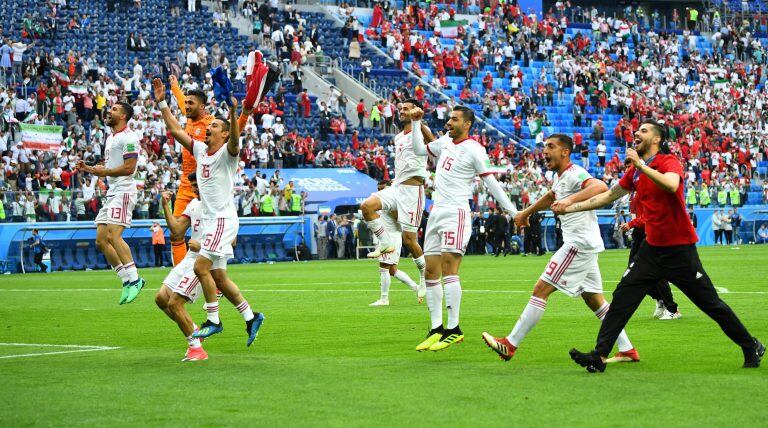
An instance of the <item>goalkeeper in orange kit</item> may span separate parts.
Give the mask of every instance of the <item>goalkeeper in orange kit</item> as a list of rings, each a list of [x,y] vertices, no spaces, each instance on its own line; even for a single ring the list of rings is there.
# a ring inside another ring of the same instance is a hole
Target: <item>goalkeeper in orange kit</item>
[[[181,89],[175,76],[171,75],[169,79],[170,87],[182,113],[187,119],[184,131],[195,140],[204,141],[207,127],[216,117],[207,113],[206,108],[208,101],[206,94],[200,90],[190,90],[185,94]],[[238,129],[244,129],[254,105],[261,100],[278,78],[279,74],[274,66],[264,64],[261,52],[253,51],[249,54],[247,67],[246,94],[241,115],[238,119]],[[182,148],[182,165],[181,184],[178,190],[173,213],[174,217],[182,216],[189,202],[196,197],[187,176],[191,173],[196,172],[196,162],[193,155],[186,149]],[[186,255],[187,251],[185,236],[171,233],[172,254],[174,265],[180,263]]]

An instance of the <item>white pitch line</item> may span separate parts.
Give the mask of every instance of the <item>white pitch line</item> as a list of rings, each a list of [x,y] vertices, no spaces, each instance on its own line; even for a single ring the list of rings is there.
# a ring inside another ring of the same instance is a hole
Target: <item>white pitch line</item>
[[[241,292],[270,293],[336,293],[359,292],[373,292],[377,291],[373,286],[369,290],[368,288],[352,289],[241,289]],[[0,289],[0,292],[49,292],[53,293],[60,292],[115,292],[118,288],[96,289]],[[530,293],[530,290],[500,290],[478,289],[468,289],[464,288],[463,293],[492,293],[507,294]],[[719,294],[739,294],[762,295],[768,294],[768,291],[721,291],[726,289],[720,288]],[[398,289],[389,291],[412,293],[411,290]],[[156,291],[159,289],[153,288],[143,288],[147,291]],[[611,294],[612,290],[606,290],[604,294]]]
[[[0,346],[14,346],[37,347],[48,347],[71,348],[77,348],[64,351],[45,352],[41,353],[21,354],[4,356],[0,356],[0,359],[6,359],[26,357],[31,357],[49,355],[54,355],[85,352],[106,351],[120,349],[120,347],[94,346],[88,345],[68,345],[46,344],[13,343],[0,343]]]

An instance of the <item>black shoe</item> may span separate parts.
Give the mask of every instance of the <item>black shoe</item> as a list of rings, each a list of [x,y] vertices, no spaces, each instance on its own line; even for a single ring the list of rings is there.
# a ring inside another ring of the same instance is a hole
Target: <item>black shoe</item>
[[[744,361],[743,368],[757,368],[760,366],[761,358],[765,355],[766,348],[758,339],[753,337],[754,342],[754,346],[751,348],[743,350],[744,354]]]
[[[430,330],[425,337],[428,338],[434,334],[440,334],[441,336],[444,335],[446,330],[445,329],[442,324],[438,327]]]
[[[595,350],[589,353],[582,353],[574,348],[569,351],[569,354],[573,361],[581,366],[586,368],[588,372],[592,373],[601,372],[605,372],[606,364]]]

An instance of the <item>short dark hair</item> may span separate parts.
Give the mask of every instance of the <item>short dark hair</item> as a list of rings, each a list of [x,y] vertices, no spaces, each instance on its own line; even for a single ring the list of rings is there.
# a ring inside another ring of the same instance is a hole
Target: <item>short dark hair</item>
[[[662,154],[669,154],[671,151],[667,140],[668,136],[668,131],[667,126],[656,121],[652,119],[644,119],[641,124],[645,124],[649,125],[653,128],[655,133],[660,137],[659,149]]]
[[[221,121],[224,123],[224,127],[227,132],[229,132],[231,128],[230,122],[229,122],[228,118],[226,118],[222,116],[216,116],[216,119]]]
[[[132,119],[134,111],[132,106],[128,103],[122,101],[117,103],[121,108],[125,114],[126,116],[126,121],[130,121]]]
[[[421,102],[414,98],[409,98],[405,100],[404,99],[403,104],[408,103],[410,103],[419,108],[423,110],[423,105]]]
[[[196,176],[196,172],[191,172],[191,173],[187,175],[187,179],[191,182],[196,182],[197,180]]]
[[[554,139],[556,140],[567,149],[573,153],[574,147],[573,140],[570,136],[563,134],[557,134],[553,134],[547,137],[547,139]]]
[[[459,111],[463,114],[464,119],[470,122],[470,128],[474,125],[475,119],[475,115],[472,109],[469,108],[465,106],[455,106],[452,111]]]
[[[204,91],[197,89],[194,89],[187,91],[187,96],[191,96],[195,97],[203,104],[207,104],[207,96]]]

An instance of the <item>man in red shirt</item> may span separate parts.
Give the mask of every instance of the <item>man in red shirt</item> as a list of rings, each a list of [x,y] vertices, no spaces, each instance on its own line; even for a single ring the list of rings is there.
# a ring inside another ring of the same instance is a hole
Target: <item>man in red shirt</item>
[[[752,336],[729,306],[720,299],[699,258],[695,244],[699,239],[688,217],[683,194],[684,179],[682,166],[675,156],[660,152],[666,138],[666,129],[655,121],[645,120],[635,134],[634,147],[627,149],[626,160],[632,165],[618,183],[609,190],[586,201],[572,204],[557,202],[551,208],[557,214],[591,210],[604,206],[632,191],[636,192],[636,203],[641,204],[646,226],[646,238],[613,294],[613,301],[598,334],[595,350],[589,353],[582,353],[575,349],[570,350],[571,359],[591,372],[604,372],[606,365],[605,361],[617,338],[651,287],[662,278],[676,285],[699,308],[717,322],[726,335],[743,349],[745,368],[757,368],[765,351],[765,346]]]

